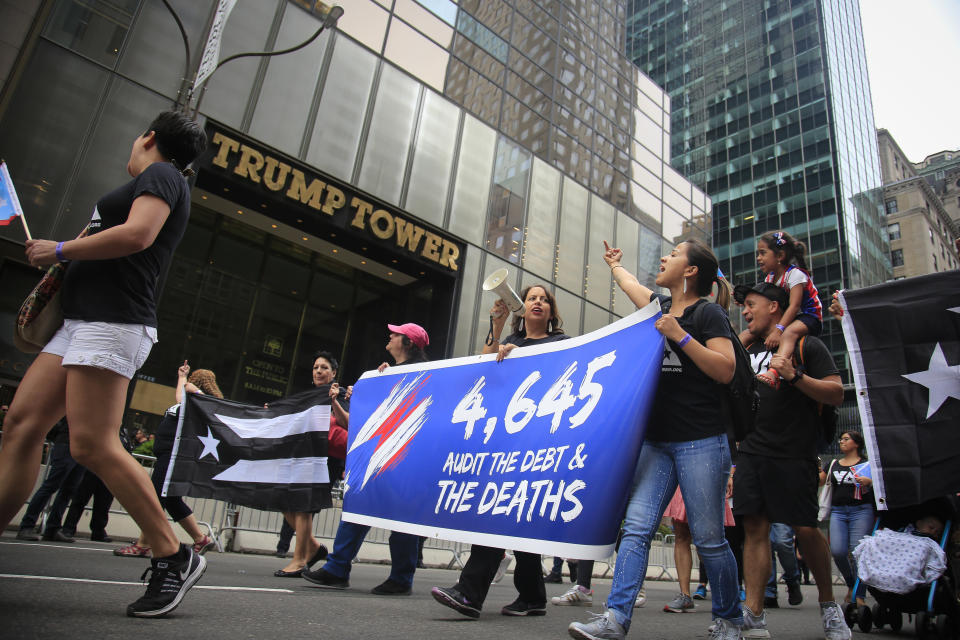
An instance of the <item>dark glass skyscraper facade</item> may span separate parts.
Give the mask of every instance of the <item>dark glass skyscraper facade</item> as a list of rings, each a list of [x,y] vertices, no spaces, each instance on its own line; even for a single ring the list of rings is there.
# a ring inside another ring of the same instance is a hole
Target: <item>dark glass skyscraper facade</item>
[[[671,165],[711,196],[713,242],[724,269],[735,282],[752,282],[762,275],[756,272],[756,238],[771,229],[784,229],[808,244],[808,265],[825,302],[835,288],[867,286],[891,277],[881,220],[880,169],[857,0],[632,0],[628,13],[627,52],[641,70],[664,88],[672,100]],[[844,351],[839,323],[826,322],[823,337],[835,354]]]

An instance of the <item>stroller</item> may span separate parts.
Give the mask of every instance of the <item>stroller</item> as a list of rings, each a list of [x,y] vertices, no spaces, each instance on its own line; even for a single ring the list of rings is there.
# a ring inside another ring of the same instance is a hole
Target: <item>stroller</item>
[[[928,584],[918,586],[911,592],[904,594],[883,591],[868,584],[867,590],[876,600],[874,607],[858,606],[855,601],[847,604],[844,610],[845,619],[849,627],[857,625],[862,632],[867,633],[873,628],[881,629],[885,625],[895,632],[899,632],[903,625],[903,615],[914,616],[916,636],[922,640],[930,638],[954,639],[960,634],[960,605],[957,588],[960,577],[960,550],[957,545],[950,543],[952,530],[960,510],[960,503],[954,495],[913,506],[890,511],[878,516],[874,528],[874,534],[881,525],[890,529],[899,529],[926,515],[936,515],[944,524],[944,530],[938,541],[940,548],[946,552],[947,568],[941,577]],[[861,581],[859,575],[853,589],[855,594]]]

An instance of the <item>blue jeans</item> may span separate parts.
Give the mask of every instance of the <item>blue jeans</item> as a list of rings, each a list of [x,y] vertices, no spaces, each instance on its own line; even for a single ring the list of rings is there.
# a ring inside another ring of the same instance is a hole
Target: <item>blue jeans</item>
[[[352,560],[357,556],[370,527],[341,520],[334,542],[333,550],[328,557],[323,569],[328,572],[341,578],[349,578]],[[391,558],[391,572],[388,579],[407,587],[411,587],[417,564],[419,548],[419,538],[411,534],[391,532],[389,543]]]
[[[837,566],[849,589],[853,589],[857,576],[855,562],[852,556],[852,552],[863,537],[869,535],[875,519],[873,507],[869,504],[852,506],[835,506],[831,508],[829,529],[831,553]],[[865,585],[861,582],[855,597],[864,597],[865,591]]]
[[[777,557],[783,569],[785,581],[789,584],[800,581],[800,573],[794,545],[794,532],[790,526],[782,523],[771,523],[770,535],[771,547],[771,576],[766,586],[765,597],[777,598]]]
[[[700,553],[713,589],[712,607],[713,617],[726,619],[737,625],[742,625],[742,613],[738,595],[737,570],[735,558],[724,536],[724,512],[726,487],[731,461],[726,435],[721,435],[688,442],[645,442],[637,463],[625,517],[623,538],[620,544],[607,606],[625,629],[629,628],[634,603],[647,571],[650,542],[659,525],[663,513],[678,485],[683,495],[693,542]]]

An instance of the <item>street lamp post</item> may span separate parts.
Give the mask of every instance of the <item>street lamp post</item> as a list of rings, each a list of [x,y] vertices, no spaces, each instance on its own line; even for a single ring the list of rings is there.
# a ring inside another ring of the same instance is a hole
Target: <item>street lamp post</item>
[[[187,94],[185,105],[187,109],[195,95],[196,102],[193,108],[191,117],[196,118],[209,80],[215,72],[228,62],[241,58],[252,57],[270,57],[294,52],[307,46],[319,37],[326,28],[335,28],[337,22],[345,11],[338,5],[330,8],[317,31],[306,40],[294,46],[277,51],[245,52],[232,55],[218,62],[214,69],[197,84],[196,77]]]
[[[305,47],[317,39],[326,28],[334,28],[345,11],[338,4],[329,8],[325,15],[321,24],[314,34],[300,44],[277,51],[245,52],[232,55],[218,62],[214,68],[206,73],[198,80],[199,68],[195,74],[190,87],[186,92],[186,97],[182,106],[180,106],[180,97],[183,93],[183,87],[178,93],[177,104],[184,112],[189,111],[191,103],[196,96],[196,102],[192,110],[192,117],[196,118],[210,77],[223,65],[233,60],[248,57],[270,57],[294,52]],[[186,59],[185,63],[184,82],[190,71],[190,48],[187,35],[181,20],[176,12],[167,0],[161,0],[175,20],[179,29],[184,43]],[[229,7],[224,14],[228,15],[234,3],[229,3]],[[217,34],[216,50],[219,51],[219,34]],[[210,37],[208,32],[207,48],[211,46]],[[201,61],[200,67],[204,66],[205,62]]]

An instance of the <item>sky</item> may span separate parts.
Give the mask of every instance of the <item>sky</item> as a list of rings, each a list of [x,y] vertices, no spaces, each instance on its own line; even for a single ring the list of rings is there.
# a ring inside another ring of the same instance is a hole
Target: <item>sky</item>
[[[957,65],[960,59],[960,0],[860,0],[861,14],[876,127],[887,129],[912,163],[918,162],[928,155],[944,150],[960,150],[960,82],[957,77]]]

